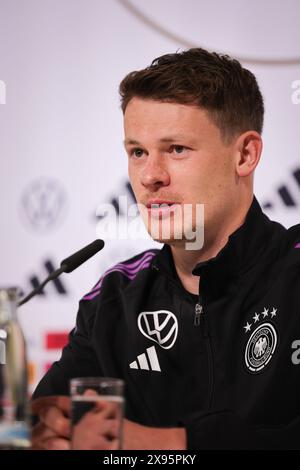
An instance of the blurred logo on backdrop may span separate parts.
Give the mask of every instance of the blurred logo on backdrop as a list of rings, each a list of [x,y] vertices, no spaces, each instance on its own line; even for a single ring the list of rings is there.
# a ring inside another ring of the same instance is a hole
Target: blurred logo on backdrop
[[[67,201],[66,191],[60,182],[56,179],[48,177],[40,177],[27,185],[23,191],[21,197],[21,202],[20,206],[21,210],[21,217],[26,227],[30,227],[31,229],[40,233],[47,233],[52,229],[56,228],[62,223],[66,213]]]
[[[109,202],[114,209],[118,217],[121,217],[125,215],[123,209],[120,205],[120,194],[114,194],[109,198]],[[136,202],[135,196],[133,192],[133,190],[129,181],[127,181],[124,185],[122,192],[124,196],[128,197],[131,202],[134,203]],[[100,221],[101,220],[102,220],[109,215],[109,213],[104,211],[99,211],[97,208],[96,213],[96,220]]]
[[[177,21],[182,19],[182,0],[172,0],[172,15],[166,9],[165,2],[141,2],[137,0],[117,0],[135,19],[157,34],[187,48],[200,47],[207,49],[215,48],[212,44],[208,44],[207,33],[205,35],[205,27],[201,29],[201,20],[207,24],[214,24],[216,10],[222,16],[228,9],[228,5],[222,7],[220,1],[211,1],[209,7],[204,8],[203,2],[194,2],[190,8],[184,8],[184,18],[189,27],[184,29],[184,24]],[[297,47],[297,41],[285,41],[284,27],[289,25],[289,32],[291,36],[298,30],[297,15],[293,15],[275,14],[276,7],[280,13],[280,5],[276,6],[273,1],[272,31],[269,28],[269,36],[275,31],[271,41],[262,43],[258,53],[255,44],[252,40],[252,52],[248,44],[247,54],[235,53],[231,48],[232,37],[227,33],[228,29],[238,30],[237,21],[239,21],[239,10],[235,7],[236,14],[227,16],[226,21],[218,23],[219,34],[223,35],[222,52],[234,56],[242,62],[275,66],[300,65],[300,58]],[[260,23],[256,22],[258,10],[254,7],[252,11],[248,11],[247,24],[243,23],[243,34],[247,37],[252,37],[252,24],[256,23],[256,35],[263,38],[269,21],[269,10],[260,8]],[[286,43],[289,52],[274,55],[276,51],[282,49]],[[202,32],[202,36],[207,38],[205,42],[199,38],[199,31]],[[238,2],[242,4],[246,7],[248,2]],[[254,2],[258,7],[261,2]],[[240,16],[240,22],[244,17]]]
[[[54,272],[56,268],[54,264],[51,259],[46,259],[43,263],[44,273],[40,275],[34,274],[29,275],[29,279],[30,290],[38,287],[44,279]],[[50,292],[57,295],[67,295],[68,293],[65,285],[65,281],[61,278],[56,278],[48,285],[37,294],[37,295],[42,297],[47,295],[45,294]],[[24,291],[23,294],[24,296]]]
[[[287,210],[290,209],[298,209],[300,206],[300,166],[291,171],[289,176],[287,180],[283,183],[278,185],[275,190],[270,200],[265,200],[262,205],[263,209],[267,211],[272,211],[276,210],[281,207]]]
[[[128,208],[137,203],[129,180],[125,180],[125,182],[121,184],[119,189],[105,198],[105,203],[102,202],[98,204],[90,220],[96,225],[96,236],[105,240],[106,244],[105,248],[99,259],[99,263],[97,266],[98,271],[102,273],[109,268],[123,260],[126,260],[150,247],[155,247],[159,244],[153,241],[149,235],[146,239],[141,238],[135,239],[129,236],[123,234],[130,234],[126,230],[132,221],[132,229],[137,228],[141,228],[147,236],[147,232],[138,212],[134,211],[132,216],[128,218]]]

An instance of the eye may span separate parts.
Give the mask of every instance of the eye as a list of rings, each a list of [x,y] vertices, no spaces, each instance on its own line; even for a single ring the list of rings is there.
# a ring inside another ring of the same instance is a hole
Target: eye
[[[181,145],[173,145],[171,149],[175,154],[180,154],[184,153],[185,150],[187,150],[186,147],[185,147]]]
[[[133,156],[137,158],[138,158],[142,157],[143,153],[144,153],[142,149],[140,148],[134,148],[133,150],[132,148],[131,155]]]

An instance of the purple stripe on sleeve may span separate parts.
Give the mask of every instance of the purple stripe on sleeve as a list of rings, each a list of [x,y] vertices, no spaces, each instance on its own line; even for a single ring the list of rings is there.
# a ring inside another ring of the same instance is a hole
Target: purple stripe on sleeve
[[[101,289],[102,283],[99,286],[99,288],[97,290],[90,293],[83,297],[83,300],[91,300],[96,297],[99,293]],[[139,273],[131,274],[127,273],[120,269],[115,269],[114,271],[123,273],[123,274],[131,280],[133,280],[136,276]],[[144,269],[149,267],[151,263],[147,262],[149,263],[144,264],[142,268],[141,266],[141,269]],[[106,276],[107,275],[103,276],[102,281],[103,281]]]
[[[138,270],[139,269],[142,262],[151,260],[153,257],[153,255],[151,254],[146,254],[148,255],[140,259],[138,263],[129,264],[121,263],[114,266],[117,267],[124,267],[127,271],[134,272]]]
[[[295,246],[296,249],[300,249],[300,243],[297,243]]]
[[[132,281],[136,276],[140,270],[145,269],[149,267],[153,258],[156,254],[152,252],[147,252],[138,260],[133,263],[126,264],[122,263],[118,264],[106,271],[94,288],[93,287],[92,291],[83,297],[83,300],[91,300],[99,294],[104,279],[109,273],[114,272],[120,272]]]
[[[146,260],[151,260],[155,255],[155,253],[151,252],[147,252],[138,260],[133,263],[125,264],[127,263],[120,263],[107,270],[104,274],[104,276],[116,270],[116,268],[123,268],[127,270],[128,271],[134,270],[136,271],[140,269],[141,263],[142,263]],[[92,291],[96,290],[94,289],[99,289],[100,284],[103,278],[103,276],[93,288]]]
[[[122,265],[127,266],[131,268],[135,268],[135,267],[139,266],[142,261],[147,258],[152,259],[155,255],[155,253],[151,252],[145,252],[142,257],[136,261],[126,264],[128,263],[120,263],[120,265]]]
[[[95,288],[89,293],[91,294],[96,291],[99,291],[100,288],[104,279],[109,273],[114,272],[121,272],[129,278],[131,279],[132,276],[134,276],[142,269],[149,266],[151,260],[147,259],[141,263],[139,267],[135,268],[134,272],[129,270],[123,265],[117,265],[114,267],[105,272],[104,276],[101,278],[96,288]]]
[[[155,253],[150,252],[146,252],[140,259],[134,263],[130,264],[120,263],[107,270],[96,285],[95,285],[90,293],[95,292],[93,291],[98,290],[101,285],[104,276],[105,276],[111,272],[116,271],[118,267],[119,268],[124,269],[124,271],[129,272],[136,272],[141,269],[141,265],[146,261],[150,261],[155,255]]]

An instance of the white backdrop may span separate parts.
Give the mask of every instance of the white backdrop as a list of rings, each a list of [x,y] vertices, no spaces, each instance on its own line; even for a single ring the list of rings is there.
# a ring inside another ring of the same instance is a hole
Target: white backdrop
[[[266,109],[263,158],[256,175],[256,195],[270,217],[289,226],[299,222],[300,184],[299,122],[300,116],[300,30],[299,26],[300,4],[298,0],[234,0],[205,2],[198,0],[0,0],[0,156],[1,220],[0,243],[1,250],[0,285],[18,285],[26,292],[47,275],[51,263],[56,268],[60,260],[96,238],[97,219],[95,213],[98,203],[109,202],[127,192],[127,163],[122,144],[122,115],[119,107],[118,86],[125,73],[148,65],[157,56],[191,46],[201,46],[236,56],[257,75],[265,99]],[[109,242],[100,254],[72,274],[62,276],[60,284],[47,287],[43,296],[37,297],[18,312],[26,334],[32,366],[32,388],[51,362],[59,356],[59,347],[74,324],[79,298],[90,289],[107,267],[151,245],[151,241],[145,242]]]

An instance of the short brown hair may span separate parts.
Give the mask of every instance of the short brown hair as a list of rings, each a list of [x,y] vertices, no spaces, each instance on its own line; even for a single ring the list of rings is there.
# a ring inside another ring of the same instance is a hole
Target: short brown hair
[[[221,55],[215,52],[209,52],[201,48],[193,48],[185,51],[164,55],[153,60],[147,68],[129,73],[122,81],[119,89],[121,97],[121,106],[124,113],[129,102],[133,97],[162,101],[196,105],[207,110],[215,123],[219,128],[224,138],[230,138],[237,134],[251,129],[261,133],[263,126],[264,107],[263,98],[254,75],[248,70],[242,67],[240,62],[226,55]]]

